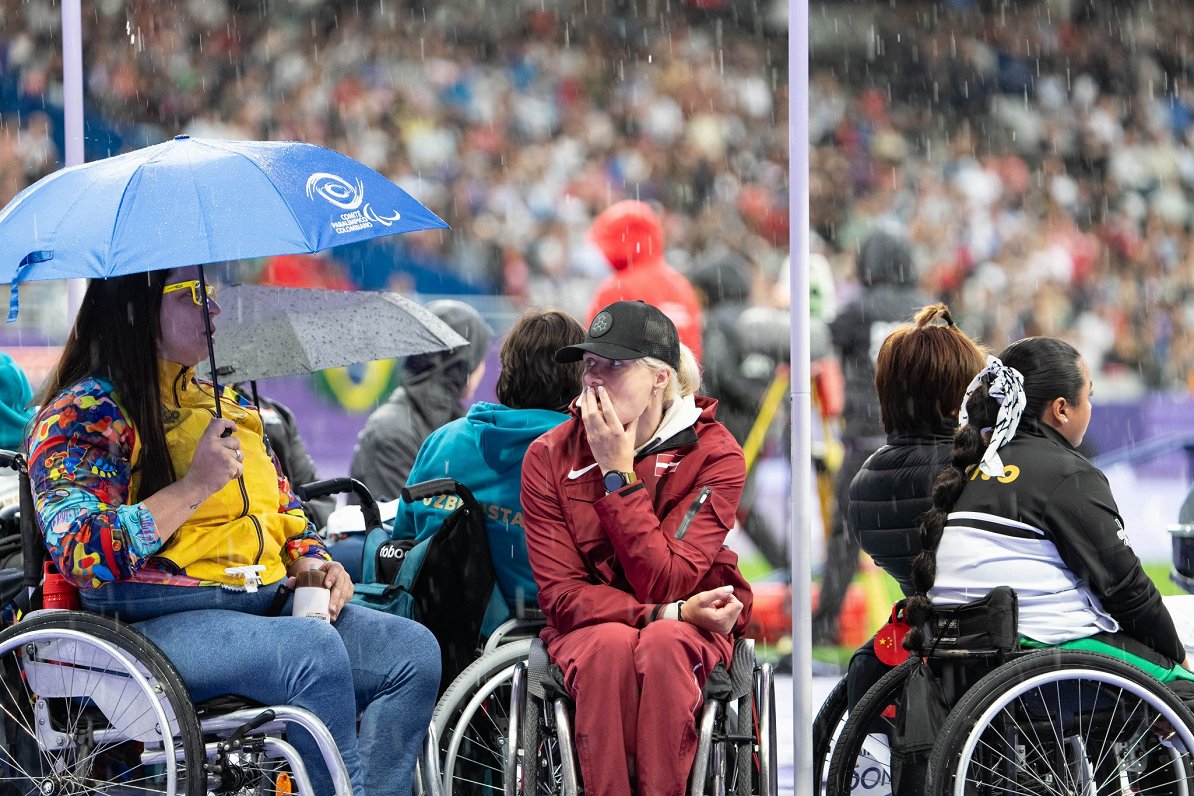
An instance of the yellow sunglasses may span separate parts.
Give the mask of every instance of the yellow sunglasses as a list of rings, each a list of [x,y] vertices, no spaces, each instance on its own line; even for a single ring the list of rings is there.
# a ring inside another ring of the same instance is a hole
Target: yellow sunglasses
[[[203,303],[201,295],[201,284],[199,280],[191,280],[165,285],[162,289],[163,295],[178,291],[190,289],[192,299],[195,305],[202,306]],[[217,288],[215,284],[210,283],[206,285],[206,292],[207,296],[210,300],[215,301],[217,297]]]

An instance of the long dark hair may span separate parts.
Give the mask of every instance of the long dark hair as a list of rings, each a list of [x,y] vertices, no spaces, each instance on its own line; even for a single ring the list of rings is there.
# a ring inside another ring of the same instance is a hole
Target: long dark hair
[[[921,516],[920,532],[921,552],[914,558],[911,573],[916,592],[906,602],[906,618],[912,629],[905,638],[904,647],[918,651],[923,641],[920,628],[928,618],[932,606],[927,594],[936,582],[936,551],[941,539],[946,519],[954,507],[974,467],[980,462],[987,445],[987,436],[981,432],[995,425],[1000,403],[988,395],[988,384],[985,378],[976,388],[967,402],[968,424],[955,432],[950,466],[941,471],[933,484],[932,507]],[[1020,426],[1039,420],[1053,401],[1061,396],[1071,403],[1077,403],[1085,378],[1079,365],[1080,355],[1071,345],[1055,338],[1031,337],[1012,343],[998,357],[1006,365],[1022,373],[1026,402]]]
[[[158,371],[162,287],[167,283],[170,270],[158,271],[90,281],[87,290],[57,366],[39,395],[39,402],[44,406],[58,394],[88,377],[100,377],[110,381],[139,438],[141,446],[140,461],[131,463],[141,474],[138,501],[175,482],[175,475],[165,440]]]

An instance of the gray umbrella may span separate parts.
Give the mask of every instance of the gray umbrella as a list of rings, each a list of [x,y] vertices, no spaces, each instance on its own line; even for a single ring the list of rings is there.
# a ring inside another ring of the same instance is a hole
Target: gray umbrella
[[[465,345],[469,342],[429,311],[401,295],[391,293],[243,285],[222,288],[218,297],[222,313],[214,319],[214,354],[220,380],[243,381],[299,374],[375,360],[445,350]],[[199,376],[207,378],[208,362],[198,365]]]

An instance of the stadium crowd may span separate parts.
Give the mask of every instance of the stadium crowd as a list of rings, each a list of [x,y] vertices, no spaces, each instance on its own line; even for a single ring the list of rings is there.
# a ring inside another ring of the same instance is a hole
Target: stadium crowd
[[[153,143],[177,132],[239,138],[298,138],[338,148],[392,177],[452,223],[452,233],[413,235],[391,242],[390,270],[346,269],[358,285],[410,289],[411,270],[450,274],[476,291],[504,295],[515,305],[552,302],[579,315],[608,267],[584,235],[599,210],[626,196],[657,202],[666,213],[668,261],[684,272],[737,253],[756,270],[755,301],[770,301],[788,243],[785,31],[728,3],[652,4],[521,4],[513,15],[477,3],[217,2],[150,3],[109,0],[87,5],[84,24],[90,148],[121,149]],[[1102,4],[1049,0],[1007,6],[971,0],[942,3],[824,3],[813,16],[810,106],[812,244],[832,264],[840,304],[852,296],[852,263],[861,240],[875,224],[896,225],[912,238],[926,293],[948,302],[969,332],[995,348],[1026,334],[1058,334],[1074,343],[1101,376],[1103,398],[1159,389],[1188,390],[1194,380],[1194,241],[1189,232],[1194,189],[1194,93],[1190,85],[1194,8],[1179,0]],[[0,28],[0,202],[60,163],[60,25],[58,6],[48,0],[2,0]]]
[[[859,243],[875,224],[892,224],[911,236],[926,292],[949,303],[964,328],[997,350],[1025,334],[1058,335],[1074,343],[1098,375],[1100,399],[1133,397],[1145,390],[1189,390],[1194,384],[1194,240],[1190,234],[1194,192],[1193,5],[1173,0],[1109,4],[1062,2],[894,4],[848,30],[862,31],[851,44],[814,51],[809,105],[812,143],[811,209],[820,244],[838,274],[848,274]],[[858,21],[860,6],[837,9]]]
[[[83,25],[89,159],[158,142],[176,134],[243,139],[298,139],[338,149],[389,176],[451,223],[452,232],[408,235],[387,243],[386,267],[363,269],[359,252],[340,264],[357,285],[412,290],[409,273],[445,273],[455,289],[503,295],[515,306],[553,303],[581,316],[609,266],[585,237],[594,215],[623,197],[656,202],[665,214],[668,261],[685,272],[733,253],[753,265],[762,297],[784,264],[788,243],[786,41],[757,14],[739,14],[735,2],[680,4],[665,9],[644,4],[525,3],[293,2],[107,2],[85,4]],[[59,5],[48,0],[2,0],[0,9],[0,203],[61,163],[54,109],[62,105]]]

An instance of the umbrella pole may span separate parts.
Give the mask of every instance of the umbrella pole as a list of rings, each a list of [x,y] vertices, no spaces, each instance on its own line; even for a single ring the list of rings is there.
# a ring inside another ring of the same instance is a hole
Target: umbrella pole
[[[214,354],[213,332],[207,290],[207,284],[205,278],[204,267],[200,264],[198,271],[200,286],[200,293],[202,297],[206,341],[209,357],[210,374],[213,385],[215,400],[215,414],[217,418],[222,418],[222,413],[220,396],[221,390],[218,380]]]
[[[261,407],[256,380],[250,380],[250,385],[253,403],[259,410]]]

